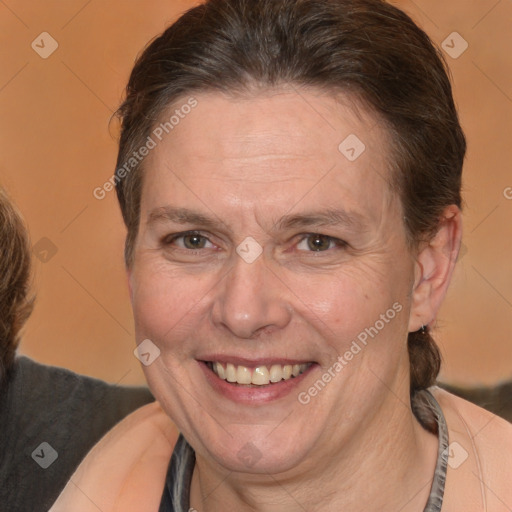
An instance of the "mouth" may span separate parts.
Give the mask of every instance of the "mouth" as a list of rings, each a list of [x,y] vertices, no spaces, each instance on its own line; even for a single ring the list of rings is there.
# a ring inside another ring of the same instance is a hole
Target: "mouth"
[[[222,380],[234,385],[250,387],[256,387],[269,386],[298,377],[309,369],[315,363],[287,364],[258,365],[253,367],[215,361],[204,361],[207,367]]]
[[[282,400],[287,400],[295,394],[304,383],[320,367],[317,362],[304,360],[280,358],[273,357],[257,359],[219,354],[210,354],[196,359],[209,387],[217,396],[238,404],[251,407],[278,403],[283,404]]]

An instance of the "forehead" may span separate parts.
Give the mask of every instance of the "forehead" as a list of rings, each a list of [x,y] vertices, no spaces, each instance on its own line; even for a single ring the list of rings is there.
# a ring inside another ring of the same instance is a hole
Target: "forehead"
[[[228,95],[216,92],[203,93],[194,96],[198,106],[187,114],[166,138],[169,143],[173,139],[178,146],[186,139],[192,139],[196,147],[195,156],[216,154],[225,157],[251,157],[263,154],[287,157],[286,149],[292,149],[293,155],[304,156],[317,155],[321,153],[338,156],[338,146],[343,136],[358,133],[370,146],[379,141],[387,145],[388,135],[376,116],[353,97],[340,93],[329,93],[314,89],[301,89],[285,87],[278,89],[267,89],[243,95]],[[171,117],[173,112],[179,111],[190,101],[186,96],[174,102],[162,116],[163,121]],[[189,128],[193,122],[193,133]]]
[[[186,114],[181,111],[182,106],[188,103],[189,98],[185,97],[175,102],[162,117],[162,126],[176,111],[181,112],[180,120],[168,134],[164,132],[162,137],[144,163],[143,207],[158,207],[171,200],[179,199],[181,187],[184,183],[191,193],[218,203],[220,193],[231,205],[235,202],[254,205],[271,191],[277,200],[293,203],[302,193],[317,202],[323,197],[325,202],[334,202],[343,195],[344,206],[353,209],[357,206],[364,209],[372,202],[381,203],[384,198],[389,199],[389,137],[378,118],[346,95],[334,95],[315,90],[288,89],[270,90],[243,96],[230,96],[220,93],[203,93],[194,95],[197,106]],[[283,186],[290,194],[284,198]]]

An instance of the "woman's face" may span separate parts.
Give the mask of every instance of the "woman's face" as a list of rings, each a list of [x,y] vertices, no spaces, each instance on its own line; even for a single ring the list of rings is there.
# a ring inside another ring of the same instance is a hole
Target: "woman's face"
[[[335,452],[349,451],[362,431],[379,430],[384,417],[395,419],[408,411],[409,396],[407,332],[422,325],[412,325],[411,292],[414,285],[414,261],[407,248],[400,203],[389,185],[389,139],[378,120],[361,109],[356,111],[346,97],[337,98],[308,91],[284,90],[242,98],[226,97],[219,93],[197,94],[197,107],[181,109],[179,102],[172,107],[183,113],[168,134],[163,131],[145,161],[140,224],[130,282],[138,344],[148,338],[161,352],[144,370],[153,393],[195,449],[198,457],[233,471],[256,472],[282,472],[330,460]]]

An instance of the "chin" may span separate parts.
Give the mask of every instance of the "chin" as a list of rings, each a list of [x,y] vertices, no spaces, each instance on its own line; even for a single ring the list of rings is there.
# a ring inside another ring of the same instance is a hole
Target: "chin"
[[[255,474],[275,474],[287,472],[300,465],[311,451],[307,449],[308,440],[305,440],[300,428],[294,433],[289,431],[277,433],[267,427],[263,429],[254,426],[243,425],[231,436],[223,431],[217,439],[200,439],[199,441],[205,451],[205,456],[213,460],[228,471]]]

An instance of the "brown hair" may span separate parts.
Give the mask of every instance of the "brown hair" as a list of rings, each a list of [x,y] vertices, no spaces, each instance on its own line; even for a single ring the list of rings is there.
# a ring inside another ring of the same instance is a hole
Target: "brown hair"
[[[0,187],[0,327],[0,383],[5,379],[13,363],[16,350],[19,343],[19,332],[32,312],[34,299],[30,292],[31,254],[27,231],[19,213],[7,196],[4,190]]]
[[[199,91],[248,92],[255,87],[270,88],[285,84],[347,93],[360,100],[383,121],[393,140],[392,184],[398,193],[403,206],[405,227],[412,249],[422,240],[428,240],[438,229],[440,217],[445,207],[452,204],[461,207],[461,173],[466,147],[465,138],[458,120],[444,58],[427,36],[405,13],[381,0],[208,0],[203,4],[190,10],[149,45],[136,62],[127,87],[126,98],[118,112],[122,125],[116,175],[116,189],[127,231],[125,254],[127,265],[131,265],[139,222],[143,164],[136,163],[129,173],[118,173],[134,152],[143,146],[155,125],[174,101]],[[408,341],[411,369],[411,390],[426,388],[434,383],[440,368],[440,352],[428,331],[409,333]]]

